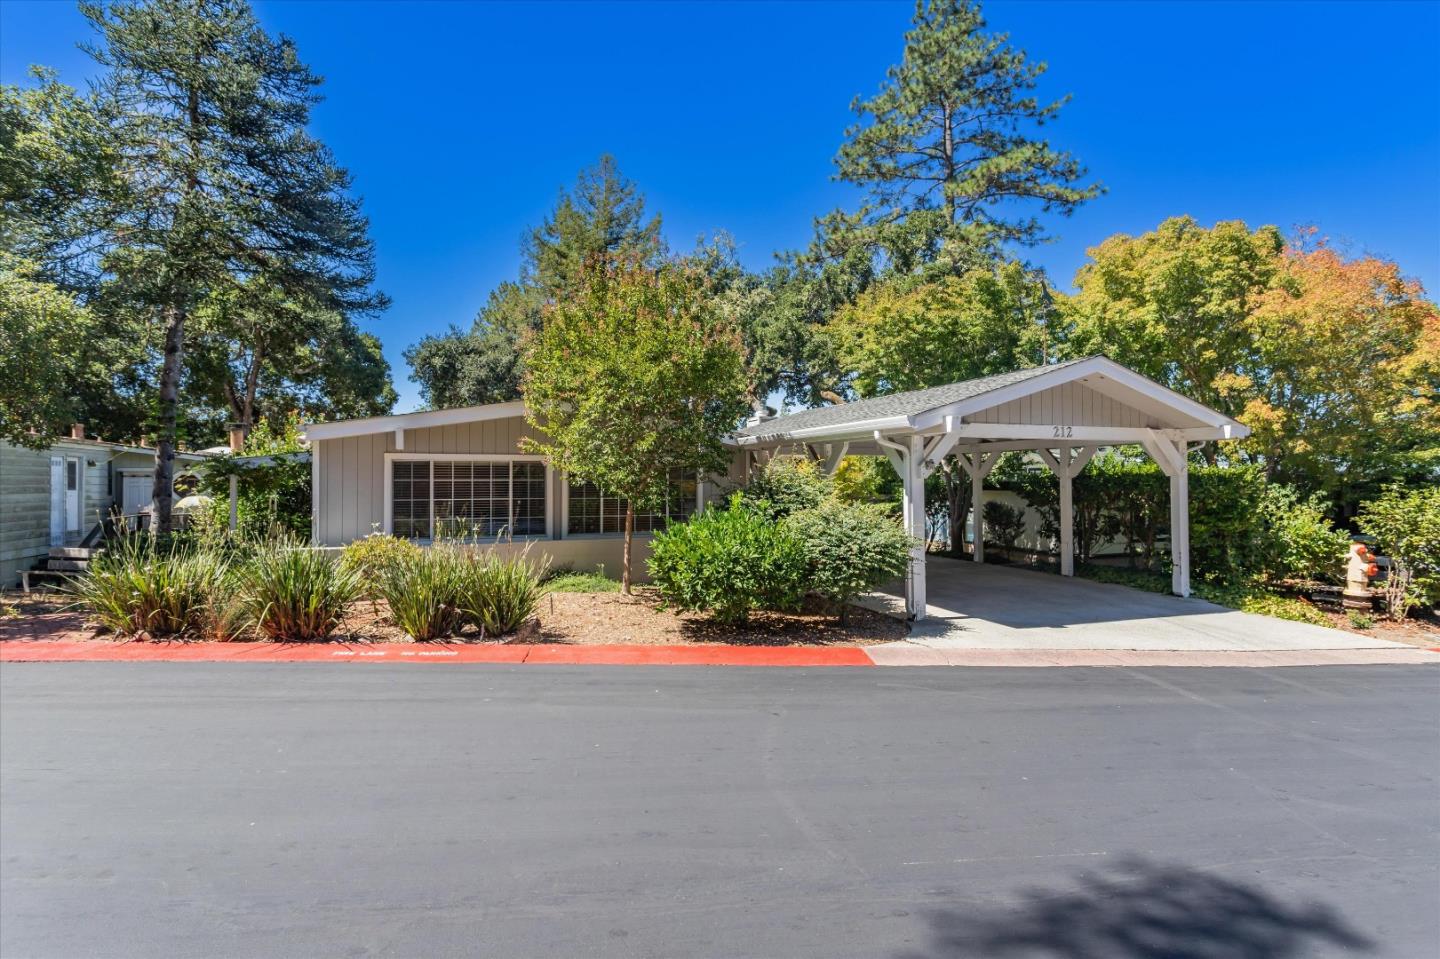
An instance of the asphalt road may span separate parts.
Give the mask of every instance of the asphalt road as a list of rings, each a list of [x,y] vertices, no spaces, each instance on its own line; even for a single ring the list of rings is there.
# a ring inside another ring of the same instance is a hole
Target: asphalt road
[[[596,956],[1037,957],[1041,959],[1286,959],[1304,956],[1437,957],[1440,944],[1440,668],[1375,666],[1274,669],[806,669],[9,663],[0,669],[0,956],[52,956]]]

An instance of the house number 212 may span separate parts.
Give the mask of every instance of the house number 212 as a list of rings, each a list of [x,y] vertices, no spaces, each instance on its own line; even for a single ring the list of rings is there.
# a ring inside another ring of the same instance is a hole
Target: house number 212
[[[1060,426],[1058,425],[1053,427],[1053,438],[1071,438],[1073,435],[1073,427],[1069,426]]]

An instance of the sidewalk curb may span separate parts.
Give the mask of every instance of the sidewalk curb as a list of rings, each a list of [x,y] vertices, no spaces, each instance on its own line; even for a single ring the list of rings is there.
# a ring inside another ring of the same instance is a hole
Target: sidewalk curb
[[[579,646],[559,644],[491,645],[424,643],[345,644],[333,643],[298,644],[265,643],[158,642],[12,640],[0,642],[0,662],[243,662],[266,663],[313,662],[348,663],[456,663],[606,665],[694,665],[784,667],[871,667],[876,664],[859,647],[735,647],[716,645],[676,646],[640,645]]]
[[[1335,665],[1440,664],[1440,651],[1425,648],[1267,651],[1051,650],[946,649],[899,643],[867,647],[744,647],[717,645],[567,645],[563,644],[485,645],[458,643],[254,643],[0,640],[0,662],[59,662],[450,663],[571,665],[681,665],[771,667],[1110,667],[1271,667]]]

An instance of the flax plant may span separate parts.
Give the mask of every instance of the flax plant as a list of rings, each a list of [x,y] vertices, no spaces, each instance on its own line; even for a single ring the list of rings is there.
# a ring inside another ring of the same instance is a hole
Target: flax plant
[[[247,621],[263,636],[272,640],[305,641],[326,639],[339,627],[350,604],[361,594],[361,580],[358,571],[333,560],[323,552],[305,547],[292,540],[278,540],[260,549],[242,569],[240,575],[240,603]]]
[[[131,535],[116,540],[93,559],[86,573],[69,581],[68,590],[78,605],[88,611],[105,630],[121,636],[208,635],[215,620],[215,600],[225,593],[230,574],[228,562],[219,551],[206,546],[158,545],[153,535]]]

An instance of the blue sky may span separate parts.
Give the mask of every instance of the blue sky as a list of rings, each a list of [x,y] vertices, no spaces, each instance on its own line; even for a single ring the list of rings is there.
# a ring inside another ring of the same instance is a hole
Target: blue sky
[[[853,95],[873,92],[900,54],[910,3],[565,4],[257,2],[265,26],[294,37],[303,58],[328,79],[313,128],[353,173],[376,239],[380,283],[395,305],[368,325],[384,342],[404,411],[419,403],[401,352],[422,335],[469,322],[491,288],[516,274],[520,233],[540,220],[581,167],[610,151],[662,215],[671,245],[688,248],[701,232],[730,231],[750,267],[765,268],[775,251],[806,244],[814,215],[855,201],[853,189],[828,180]],[[1075,96],[1049,137],[1084,161],[1110,191],[1074,216],[1049,223],[1058,240],[1028,254],[1066,287],[1089,247],[1115,232],[1141,233],[1173,214],[1290,226],[1312,224],[1354,253],[1372,252],[1394,259],[1434,295],[1440,285],[1440,3],[987,3],[989,24],[1050,66],[1042,91]],[[0,82],[22,82],[28,63],[54,65],[68,82],[81,83],[94,69],[75,44],[89,37],[86,24],[70,3],[0,1]]]

